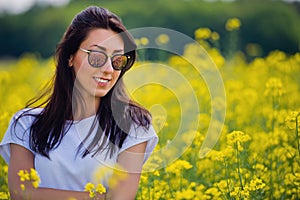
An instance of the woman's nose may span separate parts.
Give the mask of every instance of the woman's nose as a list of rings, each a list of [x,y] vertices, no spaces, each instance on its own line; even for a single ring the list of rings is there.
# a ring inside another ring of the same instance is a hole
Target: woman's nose
[[[108,58],[104,66],[102,67],[101,67],[103,72],[108,73],[113,73],[114,69],[112,65],[111,58]]]

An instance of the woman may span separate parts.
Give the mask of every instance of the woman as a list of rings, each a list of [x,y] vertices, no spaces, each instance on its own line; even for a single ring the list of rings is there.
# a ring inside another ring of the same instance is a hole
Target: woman
[[[130,69],[136,59],[136,46],[132,37],[126,30],[120,19],[114,14],[103,8],[93,6],[84,10],[75,17],[65,33],[56,50],[56,72],[53,79],[53,87],[49,88],[42,96],[33,100],[22,110],[15,114],[3,139],[0,148],[0,153],[9,165],[8,182],[12,199],[70,199],[70,197],[78,199],[89,199],[89,193],[84,191],[85,184],[93,181],[94,172],[101,167],[112,167],[116,164],[127,172],[127,176],[121,180],[115,187],[108,189],[109,198],[116,199],[134,199],[137,192],[142,166],[154,149],[158,139],[152,127],[150,113],[129,98],[125,91],[122,77],[126,71]],[[33,167],[39,174],[41,182],[37,189],[33,188],[29,183],[24,191],[20,189],[21,182],[17,172],[21,170],[30,170]],[[32,105],[49,94],[49,99],[37,106]],[[97,194],[96,199],[104,199],[108,196]],[[103,178],[101,183],[108,188],[107,180]]]

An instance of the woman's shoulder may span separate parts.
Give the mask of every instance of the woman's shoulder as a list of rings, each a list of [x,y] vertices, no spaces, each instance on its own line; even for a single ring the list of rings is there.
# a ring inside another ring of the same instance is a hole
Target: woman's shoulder
[[[22,109],[18,111],[14,114],[12,118],[14,121],[17,120],[25,120],[32,119],[34,118],[42,112],[43,108],[26,108]]]
[[[22,109],[17,111],[16,114],[17,115],[27,114],[31,115],[35,115],[40,114],[43,110],[43,108],[24,108]]]
[[[147,138],[151,137],[156,136],[156,133],[152,125],[153,124],[149,124],[148,126],[137,125],[139,124],[133,123],[129,132],[128,135],[132,137],[141,138]]]
[[[42,109],[25,108],[18,111],[12,116],[11,120],[7,129],[4,135],[0,144],[0,153],[6,162],[9,163],[10,155],[10,144],[12,143],[17,144],[24,147],[34,153],[30,147],[30,128],[36,116],[40,113],[41,113]]]
[[[35,120],[37,115],[40,113],[41,113],[42,109],[38,108],[25,108],[16,112],[12,117],[7,130],[7,134],[5,135],[11,135],[11,137],[14,137],[15,135],[20,138],[22,138],[24,133],[28,133],[29,130],[32,124]]]

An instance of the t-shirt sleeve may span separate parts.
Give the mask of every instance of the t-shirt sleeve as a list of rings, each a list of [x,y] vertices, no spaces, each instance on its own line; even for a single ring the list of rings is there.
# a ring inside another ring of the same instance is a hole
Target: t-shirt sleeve
[[[29,145],[29,132],[30,130],[28,125],[31,117],[29,116],[25,116],[21,117],[15,124],[16,119],[20,116],[21,112],[19,112],[14,115],[10,121],[9,125],[2,140],[0,144],[0,154],[7,163],[8,164],[9,164],[10,156],[10,143],[17,144],[24,147],[32,152]]]
[[[135,145],[145,142],[147,142],[147,144],[144,156],[144,163],[145,163],[153,151],[158,142],[158,137],[152,125],[150,125],[149,129],[145,129],[147,128],[141,126],[137,127],[138,126],[132,126],[132,127],[122,146],[122,147],[119,152],[120,153],[125,150]]]

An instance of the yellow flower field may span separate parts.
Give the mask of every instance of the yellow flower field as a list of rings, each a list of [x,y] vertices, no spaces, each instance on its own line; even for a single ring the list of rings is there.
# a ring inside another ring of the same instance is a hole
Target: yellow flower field
[[[143,75],[150,77],[159,76],[169,78],[162,66],[170,66],[187,79],[197,97],[199,105],[199,112],[196,119],[190,119],[190,125],[191,129],[179,135],[181,144],[185,143],[187,147],[176,152],[177,146],[173,139],[178,133],[182,112],[180,108],[189,106],[189,101],[186,89],[178,82],[178,88],[172,90],[166,86],[157,84],[147,84],[130,91],[133,98],[150,110],[153,116],[153,124],[160,138],[156,151],[163,155],[153,154],[145,167],[145,172],[141,177],[140,186],[136,199],[141,200],[150,200],[191,199],[195,200],[214,199],[300,199],[300,137],[299,132],[300,110],[300,52],[290,56],[283,52],[275,51],[263,58],[256,58],[248,63],[241,53],[236,53],[232,58],[225,58],[213,46],[205,42],[211,33],[207,31],[205,35],[198,30],[198,42],[204,46],[216,65],[222,77],[226,95],[226,102],[212,102],[210,94],[205,82],[194,70],[190,63],[178,56],[173,56],[167,61],[161,65],[144,61],[137,62],[133,70],[145,65],[152,66],[161,73]],[[31,54],[26,54],[14,62],[0,62],[0,93],[1,97],[0,112],[0,139],[4,134],[12,115],[25,105],[26,101],[37,94],[39,90],[50,79],[54,69],[53,59],[42,60]],[[221,134],[216,144],[205,157],[199,157],[199,152],[208,128],[212,111],[210,106],[226,103],[226,117],[224,122],[220,121],[223,126]],[[1,159],[0,172],[0,199],[8,199],[7,176],[7,167]],[[191,47],[186,47],[184,54],[189,56],[197,62],[202,62],[202,58],[192,55]],[[235,29],[240,25],[234,20],[231,29]],[[129,85],[134,84],[139,77],[135,80],[126,80]],[[167,149],[172,145],[176,147],[171,151],[161,149]],[[165,35],[161,40],[169,42]],[[175,160],[167,159],[175,156]],[[197,129],[193,129],[195,122]]]

